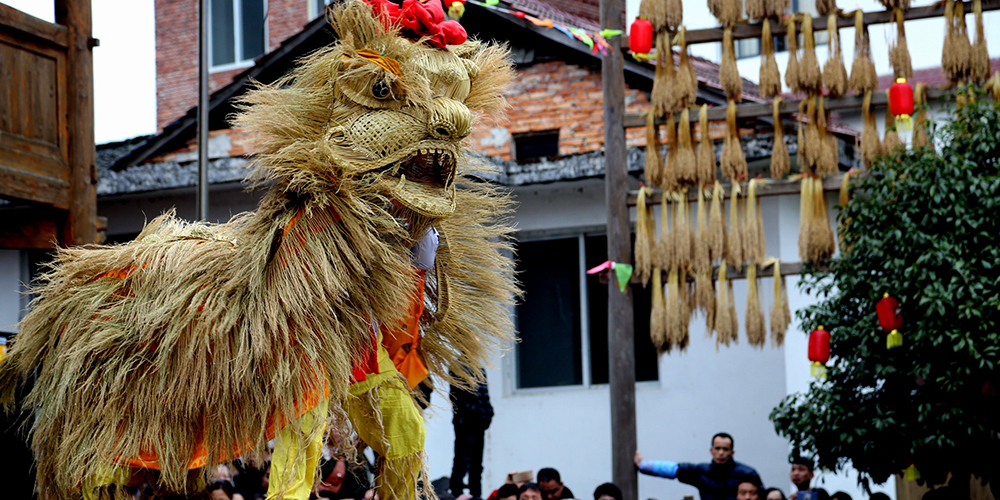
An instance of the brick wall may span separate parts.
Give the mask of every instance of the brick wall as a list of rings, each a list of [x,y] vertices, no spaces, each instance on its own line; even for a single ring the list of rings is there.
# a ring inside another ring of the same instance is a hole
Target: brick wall
[[[191,108],[197,104],[198,49],[197,22],[198,0],[155,0],[157,71],[157,124],[158,130],[184,115]],[[278,47],[284,40],[300,31],[309,20],[308,0],[267,0],[268,51]],[[210,93],[231,82],[233,77],[243,72],[246,67],[211,73],[209,80]]]

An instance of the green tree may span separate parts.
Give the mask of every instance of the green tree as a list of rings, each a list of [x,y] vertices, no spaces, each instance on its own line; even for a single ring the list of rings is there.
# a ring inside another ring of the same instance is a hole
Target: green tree
[[[874,168],[857,177],[852,200],[841,210],[842,252],[823,269],[812,269],[803,277],[802,290],[818,295],[819,303],[798,312],[807,333],[820,324],[831,332],[831,360],[828,364],[828,378],[813,380],[807,393],[787,396],[770,416],[779,434],[789,439],[795,449],[814,457],[820,467],[836,470],[852,464],[866,487],[871,479],[878,483],[914,464],[927,484],[942,484],[950,471],[957,479],[972,474],[986,481],[1000,470],[1000,327],[1000,109],[980,93],[977,99],[956,112],[934,132],[938,150],[898,151],[881,159]],[[888,349],[874,307],[885,292],[899,299],[903,322],[903,346]]]

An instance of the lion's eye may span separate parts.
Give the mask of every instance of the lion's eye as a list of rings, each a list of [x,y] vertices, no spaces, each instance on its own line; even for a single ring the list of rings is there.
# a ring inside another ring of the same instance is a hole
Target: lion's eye
[[[390,87],[382,80],[377,80],[372,86],[371,90],[372,96],[378,99],[385,99],[389,97],[390,93]]]

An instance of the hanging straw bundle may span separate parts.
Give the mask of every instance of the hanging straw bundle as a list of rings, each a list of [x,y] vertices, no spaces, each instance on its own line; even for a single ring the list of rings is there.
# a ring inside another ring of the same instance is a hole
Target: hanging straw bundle
[[[657,139],[658,131],[655,121],[654,111],[651,108],[646,114],[646,146],[644,162],[644,174],[645,182],[651,186],[658,186],[661,184],[660,175],[661,171],[659,153],[659,147]]]
[[[726,27],[723,36],[723,47],[722,60],[719,73],[720,83],[728,99],[733,100],[739,100],[742,89],[742,81],[738,72],[735,51],[735,45],[731,27]]]
[[[942,71],[952,81],[964,80],[971,70],[973,54],[965,20],[964,4],[960,1],[946,0],[944,17],[946,25],[946,33],[942,53]]]
[[[863,103],[863,110],[864,128],[862,132],[860,145],[862,160],[866,167],[871,167],[874,163],[877,157],[882,154],[882,144],[879,135],[875,116],[871,108],[872,91],[866,91]]]
[[[825,109],[825,98],[819,97],[819,105],[816,117],[820,134],[821,148],[821,153],[818,159],[816,172],[821,176],[833,175],[839,172],[839,167],[838,146],[836,140],[830,131],[829,126],[829,115]]]
[[[827,24],[829,36],[829,46],[830,54],[823,68],[823,81],[828,91],[830,96],[835,98],[845,94],[847,90],[847,72],[844,64],[837,22],[837,13],[829,13]]]
[[[763,261],[766,250],[766,243],[764,238],[762,214],[762,210],[756,193],[760,180],[753,179],[748,182],[747,193],[744,201],[745,213],[743,227],[743,260],[752,265]]]
[[[676,81],[679,105],[687,107],[695,105],[697,98],[697,77],[691,64],[686,42],[686,29],[681,27],[677,39],[679,58],[678,70],[676,74]]]
[[[758,348],[763,348],[767,338],[763,314],[758,291],[757,274],[757,264],[751,264],[747,266],[747,300],[745,314],[745,325],[748,343],[752,346]]]
[[[819,67],[815,49],[815,40],[813,30],[812,16],[808,13],[804,13],[802,20],[802,29],[804,44],[802,56],[799,61],[798,74],[799,79],[798,84],[799,89],[808,94],[820,94],[822,85],[822,75]]]
[[[668,8],[668,0],[643,0],[640,2],[638,15],[647,19],[652,24],[654,32],[658,32],[667,28],[667,19],[669,15]]]
[[[676,204],[674,209],[673,246],[672,245],[674,267],[685,268],[692,263],[693,239],[694,235],[691,229],[691,224],[689,214],[689,205],[687,201],[687,188],[683,188],[681,191],[675,192],[673,197]]]
[[[788,30],[787,39],[788,54],[789,58],[785,74],[785,82],[793,94],[801,90],[799,86],[799,64],[797,52],[798,39],[797,38],[795,16],[788,16],[786,21]]]
[[[717,298],[716,299],[715,327],[716,335],[716,349],[721,344],[729,346],[733,340],[737,338],[738,332],[738,320],[734,314],[734,309],[732,305],[732,292],[731,285],[726,277],[727,273],[727,266],[724,264],[719,266],[718,277],[716,287]]]
[[[814,222],[810,225],[813,232],[810,236],[813,244],[811,253],[813,257],[809,260],[817,261],[829,258],[835,252],[835,241],[832,227],[827,214],[826,203],[826,197],[823,188],[823,180],[819,177],[813,177],[811,180],[813,188],[813,199],[814,207],[813,214]]]
[[[683,6],[681,0],[664,0],[666,4],[666,22],[667,26],[670,31],[676,31],[683,21]]]
[[[679,188],[677,167],[678,145],[678,141],[675,118],[673,113],[669,113],[667,117],[666,132],[667,150],[663,157],[660,178],[661,183],[660,186],[663,191],[673,191]]]
[[[671,268],[668,274],[667,288],[665,300],[665,307],[666,313],[665,317],[666,333],[668,344],[672,346],[679,345],[683,340],[683,323],[687,322],[686,305],[682,302],[680,282],[679,281],[679,272],[677,268]]]
[[[908,9],[910,4],[910,0],[879,0],[880,3],[888,9]]]
[[[652,307],[650,317],[650,338],[654,346],[656,346],[659,352],[669,351],[669,346],[665,323],[666,313],[665,308],[666,304],[664,294],[661,275],[663,270],[657,267],[653,269],[652,283],[653,281],[652,298]]]
[[[867,28],[864,24],[864,12],[859,8],[855,13],[855,55],[848,84],[849,88],[859,93],[877,90],[877,73],[872,58],[870,40]]]
[[[785,15],[789,8],[789,0],[765,0],[766,10],[766,16],[775,17],[779,18]]]
[[[708,242],[710,258],[714,261],[723,259],[725,239],[725,223],[722,213],[722,206],[724,195],[724,191],[721,183],[716,181],[713,188],[711,204],[710,203],[708,234]]]
[[[693,268],[698,271],[710,270],[711,266],[711,256],[709,247],[708,212],[704,194],[704,188],[701,186],[696,186],[697,196],[697,207],[696,216],[697,230],[695,238],[695,245],[692,260]]]
[[[804,99],[799,102],[797,117],[797,137],[796,141],[797,147],[797,161],[803,174],[812,172],[812,168],[807,162],[807,151],[808,145],[805,136],[806,122],[808,121],[807,110],[807,106],[810,99]]]
[[[816,108],[816,97],[810,97],[806,103],[806,116],[808,120],[805,130],[805,142],[799,146],[805,150],[803,154],[805,160],[804,167],[815,174],[818,169],[820,160],[823,154],[823,149],[822,134],[820,130],[820,125]]]
[[[902,147],[903,144],[896,130],[895,117],[891,112],[891,108],[886,105],[885,114],[885,132],[883,140],[883,146],[882,150],[884,154],[891,154],[895,152],[897,148]]]
[[[776,97],[772,104],[773,108],[772,115],[774,126],[774,134],[770,168],[771,178],[776,180],[784,177],[790,170],[790,160],[787,146],[785,143],[783,125],[780,116],[780,108],[783,101],[780,97]]]
[[[694,271],[695,301],[697,308],[705,312],[707,329],[711,331],[714,320],[714,294],[711,277],[712,269],[709,245],[709,233],[707,212],[703,187],[699,185],[694,189],[697,189],[697,232],[695,250],[692,267]]]
[[[812,231],[811,226],[813,222],[813,192],[811,180],[811,176],[803,174],[801,178],[800,197],[800,223],[798,239],[798,248],[799,256],[802,261],[806,261],[810,260],[812,244],[809,238]]]
[[[838,203],[839,202],[841,213],[843,215],[843,211],[847,206],[850,201],[850,180],[854,171],[853,167],[845,173],[842,177]],[[837,236],[838,234],[838,242],[843,253],[848,250],[844,243],[844,238],[848,233],[851,222],[851,218],[844,216],[839,218]]]
[[[653,87],[651,94],[651,100],[656,116],[661,116],[671,113],[677,108],[676,75],[670,42],[669,34],[666,30],[657,32],[655,43],[655,67]]]
[[[708,109],[707,104],[703,104],[699,111],[699,143],[697,155],[697,183],[701,185],[706,185],[714,183],[716,178],[716,161],[714,144],[711,138],[710,128],[707,115]]]
[[[687,268],[682,268],[679,273],[679,292],[680,290],[679,304],[680,320],[678,325],[679,334],[676,343],[682,353],[689,346],[689,330],[691,318],[695,311],[694,297],[688,281],[689,273]]]
[[[730,27],[738,21],[742,14],[743,10],[743,4],[742,0],[708,0],[708,6],[710,11],[717,19],[722,26],[726,27]]]
[[[972,47],[972,54],[970,64],[970,77],[977,82],[983,82],[990,78],[990,72],[991,66],[985,38],[982,5],[982,0],[973,0],[973,5],[976,34],[974,43]]]
[[[731,194],[729,202],[729,216],[728,229],[725,241],[725,254],[724,261],[729,264],[739,268],[745,260],[744,255],[744,244],[740,220],[739,202],[740,186],[738,182],[733,182],[731,186]]]
[[[926,92],[926,86],[922,83],[917,83],[915,87],[914,96],[916,111],[913,128],[913,148],[916,149],[927,147],[933,148],[933,144],[930,140],[929,129],[931,125],[928,119],[927,111]]]
[[[655,246],[653,238],[656,232],[655,219],[651,207],[647,206],[647,197],[653,193],[650,188],[644,186],[639,189],[637,205],[637,215],[635,249],[635,271],[644,285],[648,284],[652,265],[652,257]]]
[[[785,286],[784,279],[780,271],[780,261],[776,260],[774,264],[774,280],[773,278],[774,296],[772,306],[770,313],[770,321],[771,343],[772,347],[779,347],[783,344],[785,335],[791,320],[790,309],[788,304],[787,291]]]
[[[765,97],[773,97],[781,94],[781,79],[777,64],[774,55],[774,44],[769,19],[765,18],[762,23],[761,52],[762,54],[758,86],[760,94]]]
[[[678,136],[677,153],[675,159],[677,178],[678,183],[682,186],[689,186],[695,184],[697,180],[697,173],[696,156],[692,138],[690,117],[688,108],[684,108],[681,114],[680,121],[678,125]]]
[[[745,8],[747,17],[750,19],[757,19],[762,20],[766,18],[767,14],[767,0],[746,0]]]
[[[724,141],[721,162],[721,170],[724,177],[733,182],[738,182],[747,177],[747,164],[739,134],[736,118],[736,105],[733,100],[729,100],[727,110],[727,134]]]
[[[667,222],[671,220],[668,209],[669,205],[669,192],[663,191],[661,195],[660,214],[660,234],[656,250],[655,259],[659,267],[666,269],[670,268],[673,261],[673,235],[670,226]]]
[[[894,78],[902,78],[911,79],[913,75],[910,55],[907,47],[905,29],[905,16],[902,9],[896,7],[893,14],[897,24],[897,40],[891,45],[889,57],[891,65],[894,71]]]

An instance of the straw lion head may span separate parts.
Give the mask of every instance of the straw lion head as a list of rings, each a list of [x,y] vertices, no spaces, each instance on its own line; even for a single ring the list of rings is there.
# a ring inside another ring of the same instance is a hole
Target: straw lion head
[[[455,210],[455,180],[463,152],[463,140],[471,133],[475,112],[500,114],[506,105],[502,92],[512,73],[505,48],[465,39],[464,29],[444,21],[440,1],[405,0],[402,7],[380,0],[368,2],[353,1],[331,9],[330,20],[339,42],[306,58],[296,70],[273,85],[263,86],[243,98],[243,110],[235,123],[257,133],[265,150],[257,156],[258,172],[268,179],[287,179],[289,189],[315,192],[332,180],[342,190],[345,181],[374,190],[425,217],[443,217]]]

